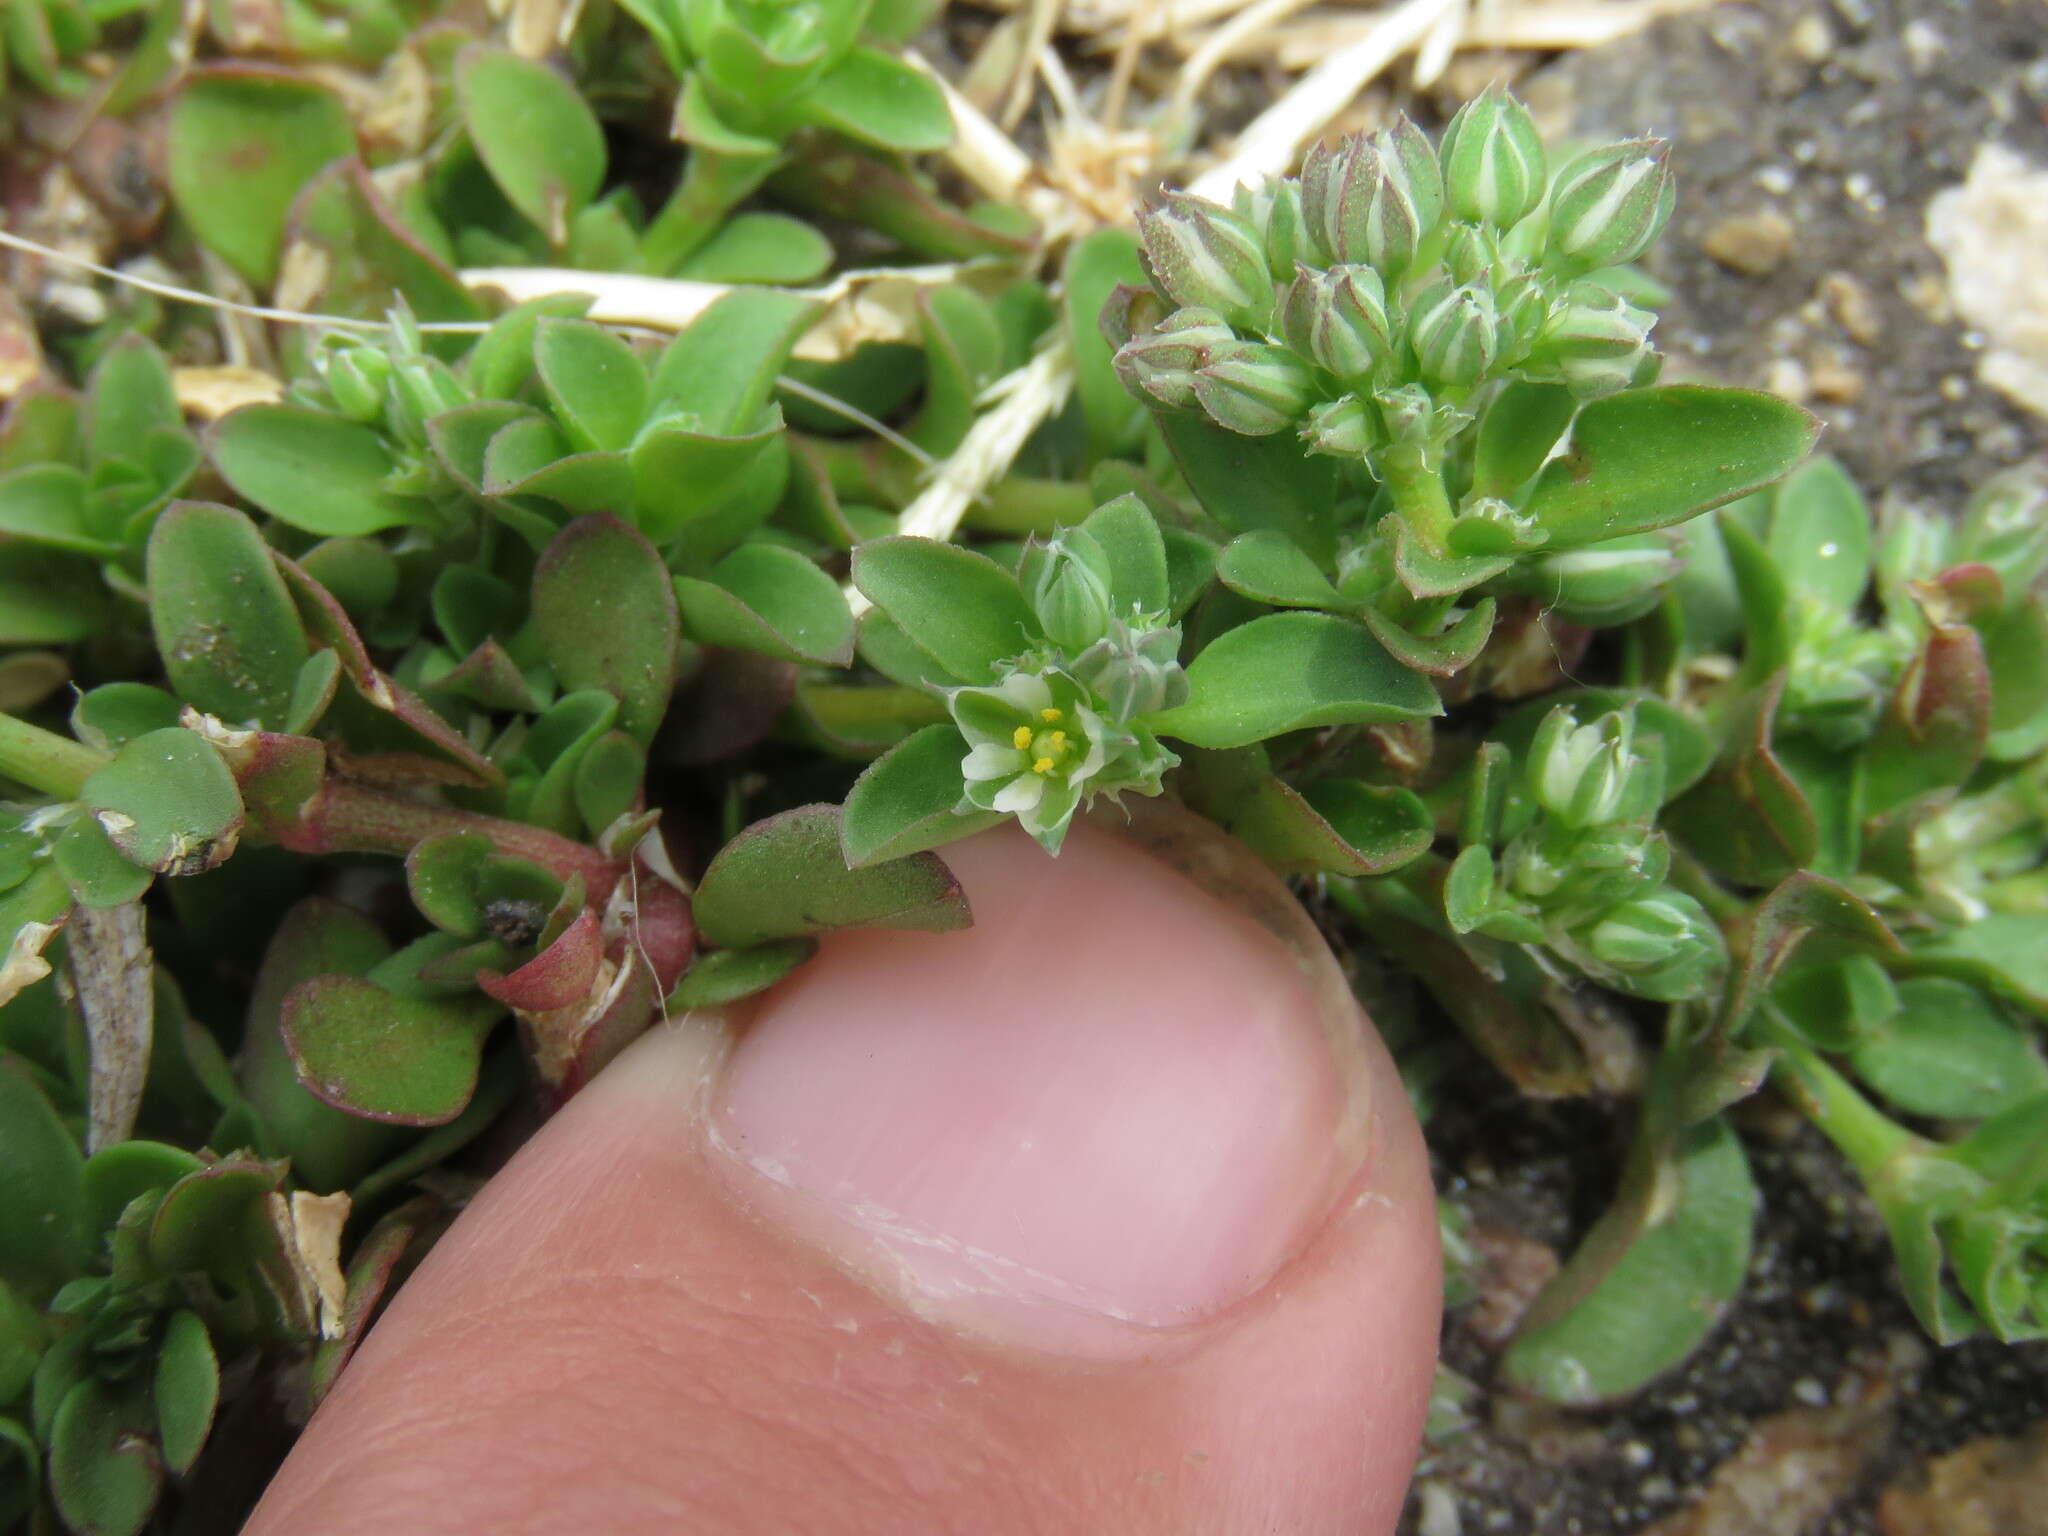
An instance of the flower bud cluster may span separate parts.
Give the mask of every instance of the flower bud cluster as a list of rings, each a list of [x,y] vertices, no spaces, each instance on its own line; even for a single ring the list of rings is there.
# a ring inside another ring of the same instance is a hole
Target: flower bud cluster
[[[1483,882],[1469,869],[1447,896],[1457,926],[1507,941],[1535,945],[1578,972],[1631,995],[1667,1001],[1704,996],[1726,963],[1726,944],[1716,924],[1692,897],[1669,887],[1670,845],[1654,825],[1666,783],[1659,752],[1639,740],[1633,714],[1617,710],[1582,725],[1567,705],[1546,715],[1531,743],[1524,764],[1525,794],[1539,812],[1493,856],[1481,845],[1467,850],[1459,865],[1484,864]]]
[[[382,342],[374,343],[355,335],[328,335],[312,352],[312,377],[294,386],[290,398],[378,430],[399,467],[387,488],[407,494],[432,494],[448,487],[428,440],[427,423],[442,413],[473,402],[474,394],[449,366],[425,351],[422,336],[408,313],[393,313],[390,328]]]
[[[1497,87],[1464,106],[1435,147],[1405,116],[1380,132],[1309,152],[1300,177],[1238,191],[1229,208],[1180,192],[1140,216],[1140,233],[1156,289],[1177,310],[1124,342],[1115,361],[1128,389],[1158,406],[1203,413],[1229,431],[1261,436],[1292,430],[1316,453],[1367,456],[1397,436],[1379,403],[1383,394],[1412,384],[1453,405],[1492,381],[1513,377],[1559,382],[1584,399],[1643,383],[1653,369],[1652,316],[1596,275],[1644,254],[1668,219],[1674,192],[1664,144],[1649,139],[1602,146],[1553,169],[1527,108]]]

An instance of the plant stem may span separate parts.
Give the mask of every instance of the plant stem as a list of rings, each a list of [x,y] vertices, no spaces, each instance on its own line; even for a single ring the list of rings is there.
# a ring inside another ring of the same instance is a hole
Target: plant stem
[[[1697,901],[1724,927],[1747,914],[1749,906],[1725,887],[1687,850],[1673,843],[1669,879],[1674,886]]]
[[[640,258],[648,273],[667,277],[719,229],[730,210],[759,187],[780,161],[780,155],[742,157],[694,145],[681,183],[643,233]]]
[[[0,773],[34,790],[60,800],[76,800],[89,777],[112,760],[110,756],[65,737],[30,724],[14,716],[0,712]]]
[[[331,778],[302,809],[294,825],[266,829],[277,842],[293,851],[310,854],[369,853],[404,858],[424,839],[455,832],[476,832],[489,839],[500,854],[536,863],[561,878],[583,877],[587,901],[601,906],[627,867],[625,862],[612,860],[593,848],[532,825],[408,799],[387,792]]]
[[[1847,1079],[1810,1050],[1791,1039],[1788,1030],[1771,1030],[1781,1051],[1777,1073],[1799,1107],[1857,1168],[1868,1184],[1877,1187],[1889,1163],[1921,1140],[1876,1109]]]
[[[1430,467],[1420,446],[1412,443],[1397,443],[1382,455],[1379,466],[1398,515],[1412,535],[1433,555],[1449,557],[1448,533],[1453,514],[1441,472]]]

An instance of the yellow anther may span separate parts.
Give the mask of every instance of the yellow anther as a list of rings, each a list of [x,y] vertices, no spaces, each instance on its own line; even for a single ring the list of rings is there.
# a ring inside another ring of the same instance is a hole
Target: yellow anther
[[[1030,727],[1020,724],[1013,733],[1013,745],[1016,749],[1023,750],[1030,746],[1032,738],[1032,732]]]
[[[1048,756],[1038,758],[1033,765],[1033,771],[1040,774],[1049,774],[1054,766],[1054,759]]]
[[[1040,711],[1040,718],[1047,723],[1058,721],[1062,718],[1062,711],[1055,708],[1045,708]]]
[[[1056,752],[1065,750],[1067,742],[1067,733],[1061,730],[1051,732],[1049,738],[1052,749]]]

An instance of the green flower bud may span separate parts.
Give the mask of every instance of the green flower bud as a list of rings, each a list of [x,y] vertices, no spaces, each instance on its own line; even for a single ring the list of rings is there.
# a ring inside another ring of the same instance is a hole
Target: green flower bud
[[[1140,214],[1139,232],[1155,278],[1164,292],[1181,305],[1213,309],[1231,324],[1247,329],[1264,329],[1274,307],[1274,283],[1260,235],[1248,219],[1229,209],[1187,193],[1168,193],[1164,204]]]
[[[1190,684],[1178,660],[1182,633],[1177,625],[1132,625],[1113,619],[1105,636],[1075,658],[1070,669],[1074,677],[1094,692],[1108,717],[1119,724],[1187,702]]]
[[[1459,387],[1475,384],[1482,378],[1497,356],[1500,338],[1492,291],[1477,283],[1459,286],[1440,281],[1417,299],[1410,310],[1410,340],[1422,378],[1435,385]]]
[[[1362,458],[1384,447],[1387,439],[1377,412],[1358,396],[1348,395],[1340,399],[1319,403],[1311,408],[1300,431],[1301,439],[1311,452],[1330,456]]]
[[[1300,183],[1292,179],[1274,180],[1255,190],[1240,185],[1233,197],[1233,209],[1260,233],[1270,272],[1276,280],[1285,280],[1300,264],[1325,265],[1328,257],[1310,237],[1303,212]]]
[[[1726,959],[1724,938],[1697,901],[1681,893],[1665,890],[1615,906],[1589,929],[1583,941],[1593,961],[1619,975],[1614,981],[1623,990],[1656,1000],[1675,1001],[1703,994],[1708,981]]]
[[[1445,247],[1444,264],[1457,283],[1464,284],[1493,281],[1503,261],[1498,239],[1484,228],[1469,223],[1451,226]]]
[[[1172,313],[1153,330],[1133,336],[1120,347],[1112,361],[1128,393],[1174,408],[1198,409],[1194,383],[1196,372],[1208,363],[1213,349],[1236,344],[1237,336],[1215,311],[1189,307]]]
[[[1575,269],[1584,271],[1633,261],[1648,250],[1670,217],[1676,195],[1665,141],[1645,138],[1618,143],[1586,152],[1561,170],[1550,192],[1549,250]]]
[[[1529,111],[1503,88],[1492,86],[1457,112],[1442,137],[1438,152],[1448,208],[1454,217],[1507,229],[1535,210],[1542,200],[1548,173],[1547,156]]]
[[[1393,345],[1383,286],[1373,268],[1350,263],[1319,272],[1298,266],[1294,281],[1282,296],[1281,327],[1290,347],[1348,383],[1370,377],[1391,356]]]
[[[1653,609],[1684,564],[1670,536],[1651,532],[1602,541],[1575,549],[1544,554],[1524,563],[1506,581],[1516,590],[1535,597],[1569,623],[1603,628],[1628,622]]]
[[[392,368],[390,359],[380,350],[367,346],[352,345],[335,348],[319,355],[325,382],[338,410],[351,420],[367,424],[377,421],[383,415]]]
[[[1633,754],[1633,715],[1625,711],[1610,712],[1590,724],[1579,726],[1569,706],[1559,705],[1546,716],[1532,741],[1528,763],[1528,789],[1540,805],[1565,826],[1584,830],[1614,821],[1625,804],[1631,773],[1641,761]]]
[[[448,367],[433,358],[417,357],[400,361],[391,373],[391,426],[405,441],[423,445],[425,441],[425,424],[434,417],[469,402],[468,392]]]
[[[1108,632],[1114,615],[1110,561],[1095,538],[1079,528],[1067,530],[1044,543],[1027,543],[1019,565],[1019,581],[1046,637],[1066,652],[1079,652],[1096,643]]]
[[[1628,387],[1650,350],[1649,336],[1657,317],[1596,282],[1575,282],[1540,332],[1533,349],[1533,357],[1547,376],[1559,377],[1579,398],[1593,398]]]
[[[1617,825],[1578,831],[1547,829],[1542,834],[1515,838],[1504,859],[1505,879],[1515,891],[1554,910],[1608,908],[1662,882],[1669,870],[1669,842],[1642,826]]]
[[[1334,257],[1343,262],[1366,262],[1391,280],[1412,265],[1424,240],[1433,233],[1442,216],[1443,188],[1435,154],[1418,128],[1404,116],[1372,139],[1352,138],[1319,170],[1314,182],[1304,175],[1304,213]]]
[[[1196,373],[1194,388],[1202,409],[1221,426],[1244,435],[1265,436],[1279,431],[1297,421],[1317,396],[1311,370],[1287,348],[1261,343],[1238,342],[1234,347],[1214,349],[1210,362]]]
[[[1535,274],[1518,274],[1495,285],[1495,300],[1501,335],[1499,362],[1510,365],[1526,356],[1538,337],[1550,311],[1550,298],[1543,280]]]

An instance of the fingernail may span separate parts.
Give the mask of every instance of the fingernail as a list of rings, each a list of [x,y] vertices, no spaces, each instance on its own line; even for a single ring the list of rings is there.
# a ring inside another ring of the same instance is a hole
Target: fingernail
[[[1051,1348],[1075,1342],[1077,1318],[1148,1331],[1202,1320],[1261,1288],[1319,1230],[1358,1177],[1370,1119],[1358,1013],[1319,940],[1277,880],[1197,831],[1168,856],[1083,825],[1052,860],[1019,834],[997,832],[945,850],[975,909],[973,929],[948,935],[854,934],[835,939],[742,1030],[713,1100],[712,1135],[783,1213],[920,1312]],[[1233,891],[1225,902],[1186,874],[1192,866]]]

